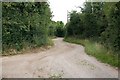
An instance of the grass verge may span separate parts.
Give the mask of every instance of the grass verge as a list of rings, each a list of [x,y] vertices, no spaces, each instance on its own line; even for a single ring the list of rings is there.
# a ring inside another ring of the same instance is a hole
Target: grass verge
[[[110,50],[109,50],[100,44],[96,42],[86,39],[80,39],[69,37],[70,38],[65,38],[64,41],[77,44],[83,45],[85,48],[85,52],[89,55],[96,57],[96,59],[104,63],[110,64],[111,65],[115,67],[120,67],[120,65],[118,63],[118,55],[114,53],[116,52],[114,52]]]
[[[46,50],[53,46],[54,44],[52,40],[52,39],[49,38],[46,44],[39,46],[38,46],[35,44],[30,43],[26,42],[21,43],[23,44],[21,49],[18,45],[18,48],[20,48],[20,50],[17,50],[17,47],[16,47],[5,48],[4,52],[3,50],[2,53],[0,53],[2,56],[10,56],[19,54],[30,53],[35,53]]]

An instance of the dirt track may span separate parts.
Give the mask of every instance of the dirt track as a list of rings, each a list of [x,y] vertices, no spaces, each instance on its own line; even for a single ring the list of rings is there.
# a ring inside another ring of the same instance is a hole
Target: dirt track
[[[62,41],[62,38],[56,38],[58,39],[54,39],[55,45],[55,46],[46,51],[44,51],[37,53],[28,54],[18,55],[7,57],[3,57],[2,60],[2,77],[5,78],[39,78],[37,77],[46,78],[53,77],[72,78],[118,78],[118,71],[112,67],[109,66],[103,63],[101,63],[94,58],[90,56],[87,55],[84,51],[84,47],[79,45],[67,43],[67,42]]]

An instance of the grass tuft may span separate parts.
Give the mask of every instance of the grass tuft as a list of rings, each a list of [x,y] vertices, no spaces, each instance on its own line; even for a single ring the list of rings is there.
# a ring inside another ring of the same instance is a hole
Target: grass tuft
[[[51,38],[48,38],[45,44],[39,44],[39,39],[38,42],[36,41],[38,43],[35,44],[27,42],[22,42],[21,45],[23,46],[19,46],[19,45],[12,47],[14,46],[7,48],[5,46],[5,50],[3,50],[1,55],[4,56],[8,56],[12,55],[10,56],[14,55],[26,53],[34,53],[35,52],[36,53],[38,51],[42,51],[48,49],[52,46],[54,45],[54,44]]]
[[[96,59],[104,63],[106,63],[116,67],[120,67],[120,65],[118,63],[118,55],[114,52],[110,50],[109,50],[100,44],[96,42],[86,39],[79,39],[71,37],[67,38],[66,38],[63,40],[71,43],[73,43],[83,45],[85,48],[85,52],[89,55],[96,57]]]

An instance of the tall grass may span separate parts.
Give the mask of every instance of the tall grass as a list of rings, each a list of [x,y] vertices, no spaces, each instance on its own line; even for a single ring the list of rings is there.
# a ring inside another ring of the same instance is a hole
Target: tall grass
[[[25,41],[21,43],[21,47],[20,45],[14,45],[13,47],[13,45],[9,47],[8,47],[4,45],[5,49],[5,50],[2,51],[2,56],[6,56],[13,55],[22,54],[28,52],[32,51],[31,50],[35,51],[33,50],[44,48],[48,48],[49,46],[53,46],[54,44],[51,38],[47,38],[46,42],[44,39],[38,38],[37,37],[36,42],[35,44],[28,42]]]
[[[70,38],[66,38],[63,40],[71,43],[74,43],[82,45],[85,47],[85,52],[89,55],[96,57],[96,59],[104,63],[107,63],[113,66],[118,67],[120,66],[118,63],[118,55],[114,52],[110,50],[109,50],[103,46],[101,44],[94,41],[92,41],[88,39],[80,39],[69,37]]]

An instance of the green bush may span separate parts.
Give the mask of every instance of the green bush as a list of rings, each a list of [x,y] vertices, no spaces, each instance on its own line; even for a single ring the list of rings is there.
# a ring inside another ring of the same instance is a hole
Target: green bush
[[[13,2],[3,2],[2,5],[2,37],[3,51],[5,51],[12,48],[18,50],[18,51],[24,48],[25,48],[24,41],[25,43],[27,42],[29,48],[31,45],[40,46],[45,45],[49,42],[48,37],[48,27],[50,24],[52,15],[50,10],[49,5],[47,2],[27,2],[29,3],[21,2],[17,2],[19,3]]]

